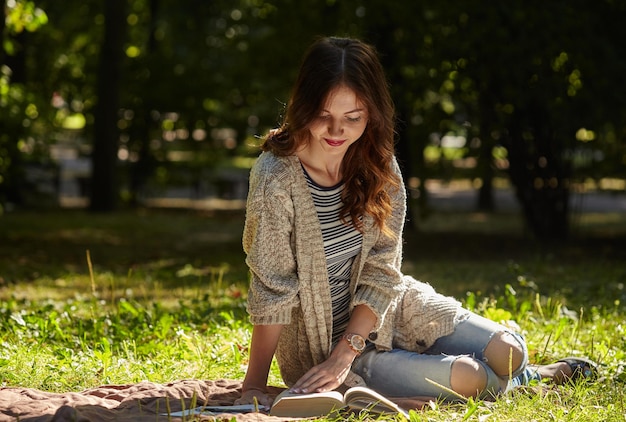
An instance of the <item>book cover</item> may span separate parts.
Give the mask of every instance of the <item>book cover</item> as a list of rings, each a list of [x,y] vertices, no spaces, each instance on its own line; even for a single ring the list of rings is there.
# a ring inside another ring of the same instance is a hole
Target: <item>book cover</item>
[[[168,416],[215,415],[222,413],[246,413],[259,411],[268,412],[271,416],[284,417],[296,417],[305,418],[325,416],[345,408],[356,412],[364,410],[377,414],[402,414],[408,419],[409,413],[392,401],[371,389],[357,386],[349,389],[343,394],[337,391],[304,394],[294,393],[289,390],[285,390],[278,395],[270,408],[263,406],[256,406],[252,404],[240,405],[212,406],[203,406],[172,413]]]
[[[201,406],[181,411],[168,413],[160,413],[164,416],[181,417],[197,415],[213,416],[224,413],[247,413],[261,411],[267,412],[270,409],[261,405],[257,406],[253,404],[246,404],[242,405],[213,405]]]

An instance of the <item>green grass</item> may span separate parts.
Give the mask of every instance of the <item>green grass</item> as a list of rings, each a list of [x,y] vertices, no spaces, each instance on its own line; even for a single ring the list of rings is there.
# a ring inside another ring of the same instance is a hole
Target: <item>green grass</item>
[[[251,328],[245,313],[247,274],[240,239],[244,213],[167,212],[146,210],[108,215],[94,215],[78,211],[8,214],[0,217],[0,385],[30,387],[51,391],[78,391],[100,385],[143,381],[168,382],[179,379],[243,379]],[[538,386],[503,397],[494,403],[473,402],[452,406],[439,406],[410,415],[416,421],[478,420],[507,421],[515,420],[626,421],[626,406],[623,399],[626,357],[625,325],[626,279],[626,216],[616,214],[600,214],[581,217],[572,239],[565,243],[541,243],[525,234],[518,216],[507,214],[436,214],[419,224],[419,230],[407,230],[404,271],[435,286],[439,291],[461,298],[466,306],[490,318],[518,325],[527,340],[533,363],[546,363],[567,355],[587,355],[602,363],[604,380],[590,385]],[[272,367],[271,384],[282,385],[276,366]]]

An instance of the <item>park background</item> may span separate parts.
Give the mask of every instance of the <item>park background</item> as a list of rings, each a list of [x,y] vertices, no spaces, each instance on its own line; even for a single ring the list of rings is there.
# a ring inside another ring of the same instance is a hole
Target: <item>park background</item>
[[[603,391],[591,389],[581,396],[582,420],[597,406],[618,405],[608,414],[626,417],[618,392],[623,390],[626,259],[626,31],[626,2],[614,0],[480,2],[476,1],[238,0],[116,0],[48,1],[4,0],[0,22],[0,316],[3,321],[0,382],[55,391],[84,388],[108,382],[226,376],[242,378],[249,329],[245,313],[247,275],[241,244],[248,171],[258,153],[259,137],[278,124],[304,49],[319,35],[356,36],[376,46],[386,70],[397,111],[397,151],[409,193],[404,270],[463,301],[465,305],[492,318],[518,325],[526,333],[534,361],[543,363],[565,354],[588,355],[602,362],[610,378]],[[180,345],[179,333],[194,333],[192,344]],[[568,402],[549,409],[559,414],[567,413]],[[190,364],[183,368],[174,364],[171,354]],[[222,339],[220,345],[202,345],[207,338]],[[129,356],[128,341],[136,346]]]

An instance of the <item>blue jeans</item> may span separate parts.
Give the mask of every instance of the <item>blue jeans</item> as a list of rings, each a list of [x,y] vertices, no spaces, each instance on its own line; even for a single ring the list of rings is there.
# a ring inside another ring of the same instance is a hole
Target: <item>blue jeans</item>
[[[503,326],[471,312],[469,317],[459,322],[452,334],[438,339],[430,348],[423,353],[412,352],[400,349],[394,349],[390,351],[377,351],[372,343],[366,349],[353,363],[352,370],[363,378],[369,387],[384,395],[394,397],[426,396],[439,398],[448,401],[459,400],[456,396],[439,385],[451,390],[451,367],[453,362],[461,356],[470,356],[477,360],[487,371],[487,387],[478,398],[482,399],[494,397],[503,391],[501,384],[502,379],[491,369],[483,353],[487,345],[494,335],[501,332],[509,332],[518,340],[524,353],[523,363],[518,368],[514,368],[505,391],[517,385],[527,384],[530,379],[537,378],[534,372],[527,368],[528,358],[527,347],[522,337]]]

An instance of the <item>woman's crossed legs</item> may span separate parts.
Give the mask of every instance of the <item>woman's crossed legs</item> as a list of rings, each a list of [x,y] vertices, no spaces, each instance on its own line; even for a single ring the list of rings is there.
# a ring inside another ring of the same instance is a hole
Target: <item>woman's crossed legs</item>
[[[468,397],[491,398],[513,386],[525,383],[532,377],[527,373],[528,354],[526,345],[521,336],[510,331],[505,327],[473,313],[458,323],[453,333],[437,340],[433,346],[423,353],[418,353],[397,349],[387,352],[376,351],[373,347],[368,348],[354,363],[352,369],[364,379],[369,387],[390,397],[406,397],[417,396],[439,398],[449,401],[458,400],[459,396]]]

